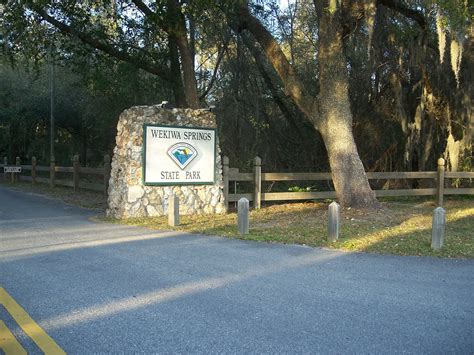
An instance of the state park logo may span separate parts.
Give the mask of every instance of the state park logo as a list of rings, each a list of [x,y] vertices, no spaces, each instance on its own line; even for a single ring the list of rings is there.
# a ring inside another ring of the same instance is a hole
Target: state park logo
[[[187,143],[178,143],[173,145],[169,148],[167,152],[170,157],[179,168],[183,170],[197,157],[198,153],[196,149],[191,145]]]

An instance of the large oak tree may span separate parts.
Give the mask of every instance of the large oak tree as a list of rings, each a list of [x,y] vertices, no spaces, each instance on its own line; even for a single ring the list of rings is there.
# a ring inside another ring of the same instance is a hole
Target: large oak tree
[[[348,0],[344,1],[326,0],[328,1],[314,1],[314,10],[317,14],[319,25],[318,31],[319,47],[317,53],[319,68],[319,78],[312,83],[319,86],[319,96],[307,94],[314,91],[307,88],[294,69],[277,41],[272,34],[251,12],[247,1],[234,1],[231,6],[224,4],[223,9],[227,12],[229,21],[234,28],[239,31],[248,30],[263,49],[266,57],[277,73],[283,84],[285,92],[313,125],[322,135],[327,151],[332,174],[332,178],[339,201],[346,206],[373,208],[379,205],[370,186],[354,140],[352,129],[353,120],[349,98],[348,64],[344,54],[344,39],[366,12],[367,6],[361,1]],[[420,14],[393,1],[383,0],[382,3],[415,18],[424,26],[424,20]]]

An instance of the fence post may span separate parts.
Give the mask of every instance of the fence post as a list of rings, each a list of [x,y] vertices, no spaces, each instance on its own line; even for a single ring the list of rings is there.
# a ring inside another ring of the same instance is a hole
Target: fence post
[[[8,165],[8,158],[5,156],[3,160],[4,166],[5,167]],[[5,168],[4,171],[3,173],[4,179],[5,182],[7,179],[7,174],[5,172]]]
[[[238,230],[240,235],[244,235],[249,233],[249,200],[245,198],[241,198],[238,202]]]
[[[20,180],[20,173],[12,173],[12,182],[15,181],[19,182]],[[17,156],[16,159],[16,166],[21,166],[21,162],[20,157]]]
[[[438,167],[437,168],[437,205],[438,207],[442,207],[443,205],[444,189],[445,166],[445,161],[443,158],[439,158],[437,163]]]
[[[104,195],[107,196],[108,194],[108,190],[110,177],[111,171],[111,159],[109,155],[105,155],[104,158]]]
[[[226,155],[223,158],[223,183],[224,203],[225,211],[228,212],[229,206],[229,159]]]
[[[31,169],[32,185],[35,185],[36,183],[36,171],[37,161],[35,156],[34,155],[31,159],[31,163],[32,167]]]
[[[55,160],[53,159],[51,160],[50,161],[50,178],[49,182],[50,188],[54,188],[55,184]]]
[[[254,208],[256,209],[260,209],[261,207],[261,158],[257,156],[254,160]]]
[[[74,155],[73,158],[73,181],[74,191],[77,192],[79,188],[79,182],[80,166],[79,155]]]

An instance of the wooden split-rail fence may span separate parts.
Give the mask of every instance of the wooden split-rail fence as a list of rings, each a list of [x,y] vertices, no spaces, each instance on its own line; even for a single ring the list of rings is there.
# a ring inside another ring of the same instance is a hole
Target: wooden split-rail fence
[[[21,167],[21,173],[4,173],[4,180],[8,179],[9,174],[12,182],[17,181],[30,181],[34,184],[39,183],[45,183],[50,185],[50,187],[59,186],[65,186],[74,188],[74,190],[83,189],[98,191],[103,192],[106,196],[110,178],[111,162],[110,156],[105,155],[103,166],[94,168],[90,167],[84,167],[80,165],[79,156],[76,154],[73,158],[73,167],[56,166],[55,162],[51,162],[49,166],[39,166],[35,157],[31,158],[31,165],[22,165],[19,157],[17,157],[14,166]],[[71,175],[69,179],[57,179],[57,173],[65,173]],[[2,174],[5,166],[9,166],[6,156],[0,166]],[[45,173],[49,173],[49,177],[39,176]],[[30,174],[26,175],[23,173],[28,170]],[[90,176],[96,177],[90,180]],[[88,175],[88,179],[84,178]]]
[[[301,181],[325,181],[332,180],[331,173],[324,172],[320,173],[284,173],[262,172],[262,161],[258,156],[254,159],[252,172],[242,172],[237,168],[230,167],[228,157],[223,157],[223,166],[224,192],[227,209],[230,202],[236,202],[243,197],[252,202],[255,208],[260,208],[263,201],[293,201],[300,200],[333,199],[337,197],[335,191],[274,192],[262,192],[262,182]],[[49,166],[37,166],[35,156],[31,160],[31,165],[21,165],[20,158],[16,159],[15,166],[22,167],[22,172],[30,170],[30,175],[11,173],[11,179],[15,180],[30,181],[34,184],[39,183],[46,183],[53,187],[57,185],[71,187],[78,191],[79,188],[100,191],[107,195],[111,165],[111,160],[108,155],[104,156],[104,162],[103,167],[94,168],[81,166],[79,162],[79,156],[75,155],[73,161],[73,167],[56,166],[53,161]],[[435,196],[438,206],[442,206],[444,195],[474,195],[474,188],[445,188],[446,179],[474,179],[474,172],[445,172],[445,164],[443,159],[438,159],[438,171],[410,172],[367,172],[368,180],[413,179],[433,179],[435,188],[401,189],[389,189],[375,190],[376,197]],[[230,193],[231,183],[250,182],[253,186],[253,191],[242,193]],[[96,175],[102,183],[94,182],[84,179],[83,175]],[[56,173],[67,173],[72,175],[70,179],[56,179]],[[4,166],[8,166],[7,158],[4,158],[3,164],[0,164],[1,172]],[[38,172],[49,172],[49,177],[40,177]],[[8,174],[4,174],[6,180]]]
[[[240,172],[238,168],[230,168],[228,157],[223,157],[224,190],[226,205],[232,202],[237,202],[240,198],[245,198],[253,202],[254,208],[260,208],[262,201],[292,201],[299,200],[332,199],[336,198],[336,191],[315,191],[293,192],[262,192],[262,182],[301,181],[323,181],[332,180],[331,173],[324,172],[320,173],[284,173],[262,172],[262,161],[258,156],[254,159],[252,172]],[[446,179],[474,179],[474,172],[446,172],[444,159],[438,159],[438,167],[437,171],[411,172],[366,172],[368,180],[412,179],[430,179],[434,180],[436,188],[400,189],[383,189],[374,191],[377,197],[428,196],[436,196],[436,201],[439,207],[443,205],[443,196],[448,195],[474,195],[474,188],[445,188]],[[230,188],[231,184],[236,182],[250,182],[253,186],[253,190],[245,193],[230,193]]]

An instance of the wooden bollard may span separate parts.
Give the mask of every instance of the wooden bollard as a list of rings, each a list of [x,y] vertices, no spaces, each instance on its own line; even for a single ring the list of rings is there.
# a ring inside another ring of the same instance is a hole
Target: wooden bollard
[[[223,158],[223,180],[224,188],[223,186],[224,199],[224,203],[225,211],[228,212],[229,208],[229,159],[226,155]]]
[[[332,242],[336,242],[337,241],[339,236],[340,218],[340,205],[336,202],[334,201],[329,205],[328,210],[328,241]]]
[[[238,202],[238,230],[241,236],[249,233],[249,200],[245,198],[241,198]]]
[[[438,208],[443,206],[444,195],[444,191],[445,169],[445,161],[443,158],[439,158],[437,162],[438,167],[437,170],[437,178],[436,182],[437,186],[437,204]]]
[[[169,196],[168,205],[168,222],[169,226],[178,226],[179,224],[179,198],[178,196],[173,194]]]
[[[444,236],[446,224],[445,214],[445,210],[441,207],[437,207],[434,211],[433,215],[432,228],[432,234],[431,249],[438,250],[442,248],[444,241]]]
[[[261,158],[257,156],[254,160],[254,201],[253,199],[255,209],[260,209],[261,207]]]

